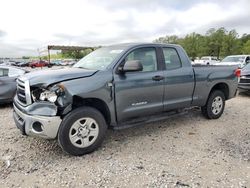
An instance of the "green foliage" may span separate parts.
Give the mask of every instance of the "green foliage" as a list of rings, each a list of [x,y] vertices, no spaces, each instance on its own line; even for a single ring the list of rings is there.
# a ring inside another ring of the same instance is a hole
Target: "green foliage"
[[[50,58],[51,60],[54,59],[76,59],[74,60],[80,59],[85,56],[89,54],[89,53],[93,51],[90,49],[85,49],[87,50],[77,51],[78,50],[74,51],[65,51],[59,52],[55,54],[50,54]],[[26,57],[33,60],[34,59],[40,60],[38,59],[44,60],[48,60],[48,55],[44,55],[42,56]]]
[[[246,42],[243,46],[242,51],[242,53],[246,54],[250,54],[250,39],[247,41]]]
[[[91,52],[93,51],[90,49],[85,49],[87,50],[78,51],[80,50],[70,51],[62,51],[62,57],[65,58],[80,59],[85,56]]]
[[[243,54],[241,53],[250,54],[250,34],[244,34],[240,38],[236,30],[232,30],[228,31],[223,27],[216,29],[212,28],[207,31],[205,35],[203,35],[196,33],[191,33],[182,38],[175,35],[168,36],[158,38],[153,42],[164,43],[171,43],[180,44],[186,51],[189,56],[193,59],[197,57],[206,56],[216,56],[217,58],[221,58],[229,55],[238,54]]]

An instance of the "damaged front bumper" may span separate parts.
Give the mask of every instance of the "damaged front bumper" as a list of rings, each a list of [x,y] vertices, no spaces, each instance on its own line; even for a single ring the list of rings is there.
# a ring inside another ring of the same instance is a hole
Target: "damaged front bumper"
[[[42,104],[32,104],[33,106],[24,107],[19,104],[16,100],[14,100],[13,107],[14,107],[13,114],[15,123],[17,127],[21,130],[22,134],[32,136],[39,137],[47,139],[55,139],[57,136],[58,131],[62,120],[60,116],[56,116],[56,109],[50,108],[45,110],[43,116],[42,111],[36,112],[38,114],[37,115],[33,113],[37,110],[35,110],[35,105],[37,105],[41,107],[38,109],[42,109],[41,106]],[[49,117],[48,115],[48,111],[50,115]]]

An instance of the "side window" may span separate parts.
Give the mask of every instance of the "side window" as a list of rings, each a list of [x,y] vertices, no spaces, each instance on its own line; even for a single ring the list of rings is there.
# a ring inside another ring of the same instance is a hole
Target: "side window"
[[[0,77],[4,77],[8,76],[8,74],[9,70],[7,69],[1,68],[0,71]]]
[[[163,48],[163,52],[165,60],[166,69],[168,70],[180,68],[182,65],[179,57],[177,51],[173,48]]]
[[[250,56],[248,56],[245,61],[246,61],[247,64],[250,63]]]
[[[156,71],[157,69],[157,60],[155,48],[140,48],[133,51],[125,58],[125,62],[128,61],[133,60],[137,60],[141,61],[143,68],[142,72],[151,71]]]

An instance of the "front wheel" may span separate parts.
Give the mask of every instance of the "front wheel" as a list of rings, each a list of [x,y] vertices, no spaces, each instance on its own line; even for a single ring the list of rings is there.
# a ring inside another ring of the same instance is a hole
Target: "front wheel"
[[[106,122],[102,114],[97,110],[91,107],[83,107],[76,109],[67,115],[63,120],[58,133],[58,140],[59,144],[64,151],[72,155],[78,156],[86,154],[92,152],[98,148],[101,144],[104,139],[107,128]]]
[[[218,119],[223,113],[225,105],[225,96],[223,92],[219,90],[214,90],[216,91],[212,91],[210,95],[205,106],[201,107],[202,114],[207,118],[210,119]]]

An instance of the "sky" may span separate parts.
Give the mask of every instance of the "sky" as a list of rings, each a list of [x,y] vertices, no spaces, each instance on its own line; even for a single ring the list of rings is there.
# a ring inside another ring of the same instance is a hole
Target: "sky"
[[[250,0],[148,0],[57,0],[0,0],[0,57],[38,56],[38,50],[44,49],[48,45],[66,45],[89,46],[109,45],[111,44],[131,42],[151,42],[155,39],[167,35],[173,35],[184,36],[189,33],[194,32],[203,34],[211,27],[217,28],[224,27],[228,30],[235,29],[241,35],[244,33],[250,33]]]

